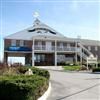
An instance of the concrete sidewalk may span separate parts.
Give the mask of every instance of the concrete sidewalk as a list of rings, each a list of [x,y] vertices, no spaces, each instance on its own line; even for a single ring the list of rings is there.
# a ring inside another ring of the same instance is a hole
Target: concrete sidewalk
[[[36,66],[36,68],[38,68],[50,70],[59,71],[63,70],[62,66]]]
[[[50,71],[51,77],[50,79],[52,88],[51,93],[47,100],[100,100],[100,74],[85,73],[77,72],[66,72],[54,71]]]

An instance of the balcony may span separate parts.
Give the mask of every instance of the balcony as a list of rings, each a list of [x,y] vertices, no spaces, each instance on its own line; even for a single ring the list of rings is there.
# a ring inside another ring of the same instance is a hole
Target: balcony
[[[35,51],[55,51],[55,46],[51,46],[39,45],[35,45],[34,48]],[[58,46],[56,47],[56,51],[66,51],[64,52],[68,51],[75,52],[76,50],[76,48],[74,47],[68,47],[70,48],[66,47],[62,47]]]
[[[34,46],[34,50],[38,51],[36,50],[41,51],[54,51],[55,50],[55,46],[49,47],[48,48],[44,45],[36,45]]]
[[[74,47],[61,47],[57,46],[57,51],[74,51],[72,52],[76,51],[76,48]]]

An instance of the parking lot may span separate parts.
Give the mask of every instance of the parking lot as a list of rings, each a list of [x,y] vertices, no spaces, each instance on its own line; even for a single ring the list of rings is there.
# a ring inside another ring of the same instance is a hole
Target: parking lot
[[[100,74],[94,74],[90,72],[70,72],[54,71],[50,71],[51,76],[50,80],[51,84],[52,87],[51,92],[47,100],[100,100]]]

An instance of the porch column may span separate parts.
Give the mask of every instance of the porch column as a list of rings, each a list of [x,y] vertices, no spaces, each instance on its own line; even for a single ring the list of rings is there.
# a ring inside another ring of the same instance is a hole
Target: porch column
[[[34,38],[33,40],[32,51],[32,66],[36,65],[34,63]]]
[[[55,39],[55,66],[57,66],[57,41]]]
[[[77,48],[77,43],[76,41],[75,47],[76,51],[75,56],[75,61],[77,65],[77,51],[78,53]]]

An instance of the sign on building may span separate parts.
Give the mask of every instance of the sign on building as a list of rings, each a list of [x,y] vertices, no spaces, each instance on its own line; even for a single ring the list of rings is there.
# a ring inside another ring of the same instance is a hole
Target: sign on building
[[[91,56],[87,57],[87,68],[88,70],[88,65],[91,64],[95,64],[97,68],[98,62],[97,61],[97,57],[92,56],[94,55],[89,55]]]

